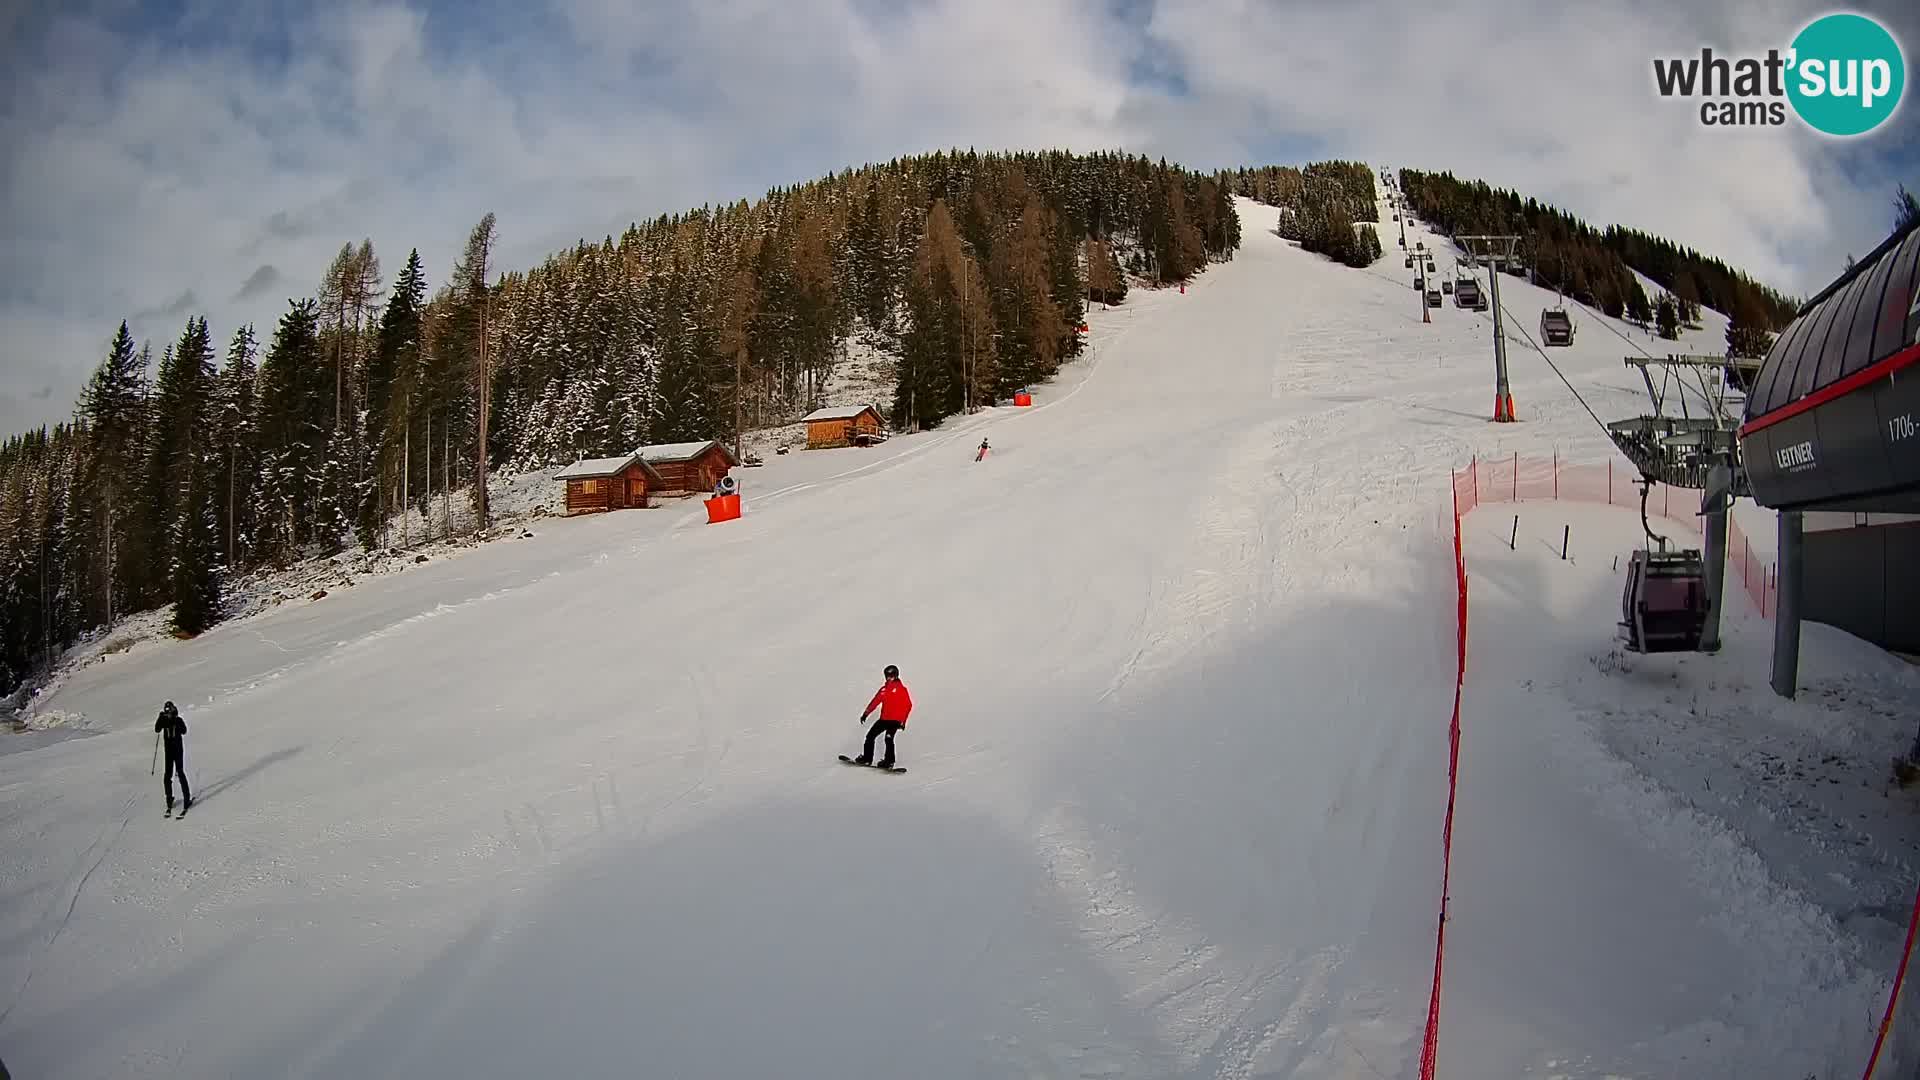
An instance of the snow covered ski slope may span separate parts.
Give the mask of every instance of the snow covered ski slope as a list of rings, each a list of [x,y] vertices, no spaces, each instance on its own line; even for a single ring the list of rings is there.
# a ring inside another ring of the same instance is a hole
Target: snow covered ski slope
[[[47,703],[96,733],[0,756],[0,1054],[19,1077],[490,1076],[1407,1076],[1417,1060],[1431,968],[1453,642],[1451,558],[1436,529],[1450,469],[1476,452],[1593,451],[1601,437],[1534,354],[1512,350],[1519,426],[1492,428],[1487,316],[1445,307],[1425,326],[1393,252],[1368,273],[1337,267],[1272,236],[1273,210],[1242,202],[1246,247],[1186,291],[1134,292],[1124,308],[1091,313],[1093,350],[1023,410],[997,409],[874,449],[797,453],[745,471],[746,516],[708,528],[696,504],[544,524],[538,534],[81,669]],[[918,703],[899,749],[907,774],[883,783],[832,760],[858,746],[857,714],[893,662]],[[184,707],[197,809],[186,823],[164,822],[147,761],[153,712],[168,697]],[[1638,407],[1619,353],[1587,325],[1557,360],[1624,413]],[[1537,316],[1538,290],[1502,283],[1508,304]]]

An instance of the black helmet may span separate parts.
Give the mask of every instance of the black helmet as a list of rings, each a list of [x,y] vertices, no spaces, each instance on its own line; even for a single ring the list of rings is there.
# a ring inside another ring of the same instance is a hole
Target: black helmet
[[[169,700],[164,703],[163,709],[165,712],[172,713],[177,711],[174,703]]]
[[[886,679],[897,679],[899,676],[899,670],[897,666],[890,664],[885,667],[883,674]]]

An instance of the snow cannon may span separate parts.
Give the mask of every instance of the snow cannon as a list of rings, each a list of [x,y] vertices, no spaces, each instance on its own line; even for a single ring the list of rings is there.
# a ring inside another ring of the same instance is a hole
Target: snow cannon
[[[736,487],[727,494],[717,494],[705,501],[709,524],[713,524],[736,519],[741,516],[741,496]],[[730,476],[724,483],[733,483]]]
[[[1032,405],[1032,401],[1030,393],[1026,389],[1022,389],[1015,392],[1013,399],[1014,406],[1019,407],[1027,407]]]
[[[730,475],[725,475],[718,482],[716,486],[716,495],[721,496],[733,495],[738,493],[738,481]]]

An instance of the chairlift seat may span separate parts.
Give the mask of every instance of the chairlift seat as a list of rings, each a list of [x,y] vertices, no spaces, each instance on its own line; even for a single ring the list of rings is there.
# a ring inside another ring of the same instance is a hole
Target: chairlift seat
[[[1645,654],[1699,650],[1709,608],[1704,562],[1698,549],[1659,552],[1641,549],[1632,553],[1622,597],[1622,615],[1618,633],[1628,650]]]

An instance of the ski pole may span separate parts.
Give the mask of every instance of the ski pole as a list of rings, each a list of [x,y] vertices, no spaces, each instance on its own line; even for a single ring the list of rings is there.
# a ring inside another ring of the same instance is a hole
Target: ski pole
[[[152,761],[150,765],[150,775],[154,775],[157,771],[157,760],[159,749],[161,736],[159,732],[156,732]]]

